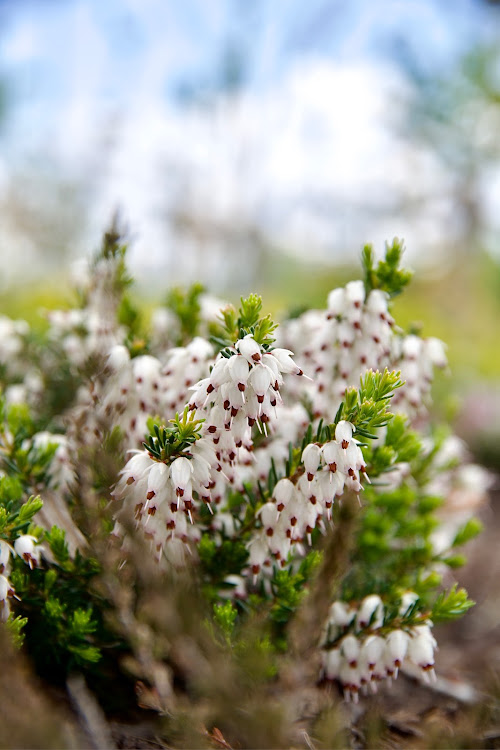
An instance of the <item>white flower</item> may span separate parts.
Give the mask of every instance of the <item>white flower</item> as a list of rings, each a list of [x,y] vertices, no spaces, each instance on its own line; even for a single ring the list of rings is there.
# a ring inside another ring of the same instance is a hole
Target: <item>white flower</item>
[[[375,635],[371,635],[363,641],[360,651],[360,656],[359,656],[361,671],[367,680],[370,680],[372,674],[379,676],[382,672],[382,659],[386,645],[386,641],[383,637]]]
[[[358,638],[354,635],[350,634],[345,636],[341,641],[340,648],[341,653],[348,663],[353,668],[357,666],[360,649],[360,644]]]
[[[8,569],[10,556],[12,549],[8,543],[0,539],[0,574],[4,572],[4,571]]]
[[[345,307],[345,293],[344,289],[340,288],[336,288],[328,294],[327,303],[328,311],[330,315],[335,317],[339,315],[344,311]]]
[[[240,355],[229,358],[227,368],[231,378],[237,385],[239,390],[243,392],[246,388],[246,385],[249,378],[250,368],[248,361],[243,356]]]
[[[408,650],[408,646],[410,639],[408,634],[400,629],[397,629],[390,632],[386,638],[385,657],[386,668],[389,674],[397,677],[397,673],[405,658]]]
[[[279,513],[276,506],[273,502],[266,502],[259,510],[257,514],[260,518],[263,526],[268,536],[272,536],[275,527],[279,517]]]
[[[120,372],[121,368],[127,367],[130,361],[130,355],[128,350],[125,346],[121,345],[114,345],[111,349],[108,355],[107,362],[109,367],[116,372]]]
[[[22,535],[15,540],[14,545],[15,552],[28,564],[31,569],[39,565],[40,559],[40,548],[35,545],[37,538],[31,535]]]
[[[274,489],[273,495],[276,502],[276,507],[279,512],[283,511],[290,501],[295,491],[295,488],[292,482],[287,478],[283,478],[278,481]]]
[[[323,667],[325,677],[329,680],[334,680],[338,678],[340,674],[340,669],[343,662],[343,658],[338,648],[333,648],[324,652]]]
[[[0,621],[4,622],[8,619],[10,612],[10,604],[9,599],[15,596],[15,592],[8,579],[4,575],[0,575]]]
[[[403,594],[401,598],[401,603],[399,609],[400,615],[404,616],[407,612],[415,603],[419,599],[418,595],[414,592],[408,591]]]
[[[289,350],[280,348],[271,349],[270,356],[277,360],[281,372],[291,374],[302,375],[303,371],[299,368],[293,360],[292,357],[293,352]]]
[[[237,341],[235,346],[237,350],[251,365],[261,360],[261,349],[259,344],[255,340],[251,334],[247,334],[244,338]]]
[[[410,661],[417,665],[425,673],[430,673],[433,677],[434,657],[434,653],[437,643],[431,632],[429,625],[421,625],[413,627],[409,642],[407,655]]]
[[[358,628],[362,629],[366,628],[369,624],[375,629],[382,626],[384,618],[384,609],[382,601],[378,595],[370,595],[365,597],[361,603],[356,619],[356,623]]]
[[[321,453],[321,449],[316,443],[310,443],[305,448],[302,454],[302,461],[309,481],[312,481],[320,463]]]
[[[270,368],[264,365],[260,365],[253,368],[248,378],[248,381],[255,393],[260,404],[263,403],[264,399],[273,379],[273,374]]]
[[[163,462],[154,462],[149,469],[147,481],[147,491],[146,498],[148,502],[164,494],[168,484],[169,474],[169,469]]]
[[[268,544],[264,536],[257,536],[248,544],[249,552],[249,560],[250,568],[253,574],[255,581],[263,566],[269,556],[269,551]]]
[[[187,458],[183,457],[179,457],[172,462],[170,469],[172,480],[177,496],[181,498],[190,486],[193,470],[192,462]]]
[[[352,438],[354,426],[349,422],[344,420],[340,420],[336,427],[335,434],[335,439],[341,446],[344,450],[348,448]]]
[[[329,612],[329,622],[334,625],[339,626],[342,628],[347,627],[354,619],[356,615],[356,610],[352,608],[346,603],[342,601],[334,601],[330,607]]]
[[[14,594],[14,590],[9,580],[4,575],[0,575],[0,601],[5,601],[8,597],[11,598]]]

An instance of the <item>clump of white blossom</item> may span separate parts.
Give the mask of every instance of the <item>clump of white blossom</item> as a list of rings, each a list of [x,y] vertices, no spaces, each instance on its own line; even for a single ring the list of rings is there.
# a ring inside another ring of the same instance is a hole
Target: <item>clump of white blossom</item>
[[[400,627],[406,614],[419,598],[414,592],[407,592],[402,596],[398,614],[400,622],[395,621],[386,626],[384,605],[381,597],[375,594],[365,597],[356,607],[339,600],[332,603],[325,631],[324,640],[334,644],[322,648],[322,663],[323,675],[326,680],[340,680],[346,700],[358,701],[360,693],[376,692],[380,681],[397,679],[400,670],[410,663],[420,670],[423,680],[435,680],[434,663],[434,652],[438,644],[432,634],[432,622],[427,620],[408,627]]]
[[[439,340],[404,333],[391,317],[389,292],[367,281],[376,273],[368,264],[367,278],[330,291],[325,310],[310,310],[279,327],[260,315],[261,300],[252,294],[239,309],[224,307],[218,318],[208,296],[198,306],[198,332],[181,346],[182,321],[164,306],[153,315],[153,333],[145,345],[118,313],[126,281],[122,254],[105,248],[80,287],[81,308],[49,313],[48,345],[40,356],[40,367],[22,372],[24,324],[0,318],[0,363],[14,374],[5,392],[10,403],[28,402],[43,414],[46,378],[58,373],[62,361],[75,388],[61,414],[22,444],[25,451],[53,450],[45,477],[45,488],[65,498],[77,489],[81,450],[98,449],[115,430],[126,458],[111,490],[115,523],[113,535],[126,551],[131,526],[142,535],[159,566],[174,570],[201,564],[207,540],[219,550],[225,542],[242,544],[246,559],[219,584],[221,598],[248,599],[250,594],[271,597],[278,572],[297,573],[307,556],[334,527],[335,515],[347,494],[357,496],[363,514],[364,492],[379,493],[420,486],[426,494],[442,495],[441,523],[430,538],[437,555],[451,547],[460,527],[467,523],[487,488],[489,479],[480,468],[467,463],[463,445],[452,435],[438,445],[429,431],[421,437],[420,454],[429,457],[425,478],[419,479],[411,456],[403,459],[387,438],[393,414],[406,417],[401,424],[426,430],[434,369],[446,367],[445,347]],[[339,681],[347,699],[357,700],[359,693],[374,690],[381,680],[394,679],[407,662],[415,665],[426,679],[433,677],[435,644],[429,612],[418,609],[419,595],[411,591],[402,594],[397,612],[379,590],[332,602],[320,646],[324,679]],[[40,565],[40,546],[35,535],[25,533],[9,541],[0,539],[0,619],[7,620],[15,592],[9,580],[11,556],[18,555],[31,569]],[[218,320],[218,335],[208,333]]]
[[[370,369],[381,371],[385,369],[400,371],[404,385],[394,394],[393,407],[413,417],[424,413],[429,399],[434,367],[445,368],[447,363],[444,344],[436,338],[421,338],[413,334],[406,335],[397,327],[389,311],[389,295],[382,290],[373,289],[367,293],[363,281],[354,281],[329,293],[326,311],[312,310],[283,325],[281,339],[294,350],[297,363],[315,378],[312,384],[294,384],[293,392],[296,397],[309,399],[314,416],[329,419],[334,415],[348,387],[358,385],[360,373]]]

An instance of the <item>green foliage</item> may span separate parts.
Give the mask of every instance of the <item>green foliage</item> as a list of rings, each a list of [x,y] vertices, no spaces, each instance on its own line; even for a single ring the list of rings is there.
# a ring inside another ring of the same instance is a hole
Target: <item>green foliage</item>
[[[382,372],[369,370],[360,379],[360,387],[347,389],[345,396],[339,407],[333,423],[325,426],[319,425],[317,432],[317,439],[324,441],[333,439],[336,425],[342,420],[350,421],[355,426],[356,436],[375,440],[377,436],[375,432],[378,428],[387,426],[394,415],[388,410],[388,406],[395,390],[403,385],[399,372],[391,372],[386,369]],[[396,429],[394,437],[398,434]],[[403,439],[402,434],[399,439]]]
[[[128,295],[123,295],[118,305],[117,312],[117,322],[127,330],[126,344],[132,357],[144,354],[147,350],[147,343],[142,332],[142,317],[139,308],[133,303]]]
[[[467,591],[463,588],[457,588],[456,583],[450,591],[440,593],[432,608],[431,618],[434,623],[450,621],[458,618],[465,614],[475,603],[468,598]]]
[[[152,457],[159,461],[166,462],[170,462],[182,454],[189,459],[189,454],[184,451],[195,443],[201,436],[200,431],[204,419],[195,419],[195,411],[190,411],[186,406],[181,417],[177,412],[174,418],[168,421],[174,426],[170,427],[159,427],[155,421],[152,422],[153,434],[151,434],[143,444]]]
[[[258,323],[262,309],[262,299],[259,295],[251,294],[245,299],[241,297],[241,305],[239,309],[238,328],[249,329]]]
[[[23,504],[19,510],[18,519],[18,524],[23,525],[28,524],[36,513],[42,508],[43,504],[42,500],[38,497],[34,497],[32,496]]]
[[[10,482],[16,477],[21,487],[27,489],[46,484],[52,459],[57,448],[57,443],[50,443],[45,447],[40,446],[36,447],[30,440],[36,430],[28,406],[24,404],[16,404],[6,407],[0,396],[0,415],[4,416],[0,423],[0,467],[8,473]]]
[[[206,291],[201,283],[194,283],[185,291],[180,287],[176,287],[169,291],[166,301],[166,306],[175,314],[179,321],[180,329],[180,333],[175,345],[180,346],[185,345],[191,341],[193,337],[199,334],[199,328],[201,320],[201,311],[200,296]]]
[[[449,556],[442,559],[447,564],[449,568],[454,569],[459,568],[464,566],[468,559],[463,555],[456,554],[458,555]]]
[[[365,277],[365,286],[367,295],[373,289],[379,289],[387,293],[392,297],[399,295],[412,278],[412,272],[400,268],[400,265],[404,251],[404,242],[395,237],[391,245],[386,242],[385,254],[385,258],[379,261],[377,266],[375,266],[375,258],[372,245],[365,245],[362,252],[362,261]]]
[[[72,559],[69,555],[64,533],[54,526],[46,535],[46,540],[55,559],[55,564],[48,568],[39,567],[28,573],[26,565],[19,558],[15,559],[12,572],[10,577],[20,601],[16,603],[16,608],[27,621],[25,631],[27,645],[43,670],[55,663],[64,674],[76,667],[88,667],[101,659],[101,648],[111,638],[104,626],[103,616],[107,608],[106,602],[93,592],[91,584],[101,569],[94,558],[85,558],[78,551]]]
[[[476,518],[471,518],[466,523],[457,533],[452,543],[452,547],[461,546],[474,538],[482,532],[483,528],[483,524]]]
[[[422,573],[431,571],[435,563],[435,555],[430,537],[437,524],[434,514],[436,507],[435,497],[428,501],[428,496],[420,494],[417,488],[403,484],[394,491],[381,492],[367,486],[363,494],[365,507],[360,517],[358,534],[352,554],[352,566],[343,584],[343,594],[347,600],[360,599],[374,591],[395,597],[400,589],[421,592]],[[430,593],[428,580],[425,589],[425,599]]]
[[[90,643],[90,638],[97,628],[96,623],[92,618],[92,609],[78,608],[72,611],[68,611],[68,605],[55,597],[49,597],[44,604],[43,612],[46,626],[53,630],[54,637],[57,641],[59,649],[69,655],[69,661],[75,666],[81,666],[87,663],[96,663],[101,657],[99,649]]]
[[[1,410],[9,430],[10,430],[15,439],[20,442],[27,437],[32,435],[34,431],[33,422],[29,411],[29,407],[25,404],[13,404]]]
[[[53,526],[50,532],[47,533],[45,538],[49,545],[52,553],[57,563],[63,566],[69,562],[69,551],[64,532],[56,526]]]
[[[231,601],[227,601],[222,604],[214,604],[213,609],[214,622],[218,628],[219,628],[228,644],[231,642],[231,639],[234,629],[238,612],[234,604]]]
[[[282,569],[275,572],[271,583],[274,600],[270,612],[270,617],[273,622],[280,626],[287,624],[302,600],[306,592],[306,585],[320,564],[322,557],[318,550],[313,550],[303,559],[296,573],[291,569]]]
[[[416,458],[422,450],[421,442],[416,432],[410,429],[406,418],[402,415],[395,415],[389,422],[387,426],[385,445],[392,448],[396,455],[397,462],[410,462]]]
[[[230,575],[240,573],[248,558],[248,553],[244,541],[237,539],[226,539],[218,543],[207,534],[203,534],[198,547],[198,551],[203,579],[207,582],[206,591],[210,598],[216,597],[219,586],[229,588],[223,581]]]
[[[237,312],[231,304],[221,311],[223,323],[223,329],[220,335],[211,337],[215,344],[222,347],[230,347],[239,339],[251,334],[258,344],[266,348],[270,347],[274,341],[273,333],[277,327],[269,314],[261,318],[262,306],[262,300],[259,295],[251,294],[246,299],[241,297],[241,304]]]
[[[276,648],[271,637],[261,630],[239,639],[233,644],[233,651],[236,663],[239,667],[239,677],[244,680],[247,685],[254,689],[258,687],[262,688],[263,684],[276,676],[278,669],[276,658]]]
[[[10,615],[6,623],[6,626],[11,638],[11,640],[15,648],[20,648],[23,644],[25,636],[23,630],[27,623],[27,619],[19,616],[13,617]]]
[[[27,501],[23,503],[21,499],[10,496],[4,500],[0,499],[0,537],[9,543],[12,543],[20,535],[37,529],[30,529],[30,525],[36,513],[42,508],[43,504],[42,500],[38,497],[30,496]],[[9,484],[8,478],[0,477],[0,488],[5,484]],[[0,496],[5,494],[0,489]]]

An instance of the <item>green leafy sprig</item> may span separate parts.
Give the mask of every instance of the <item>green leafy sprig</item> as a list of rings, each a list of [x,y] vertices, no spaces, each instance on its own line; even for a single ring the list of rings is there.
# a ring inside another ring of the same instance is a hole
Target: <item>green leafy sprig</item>
[[[475,602],[469,599],[467,592],[464,588],[458,588],[456,584],[447,592],[443,592],[439,595],[432,608],[431,615],[433,623],[443,622],[447,622],[458,618],[465,614],[470,608],[474,606]]]
[[[375,258],[373,248],[371,244],[365,245],[362,251],[362,263],[365,277],[364,280],[367,295],[372,289],[379,289],[386,292],[391,298],[400,294],[404,288],[410,281],[413,275],[411,271],[400,268],[400,265],[405,248],[403,240],[394,238],[391,244],[386,243],[385,250],[385,258],[375,266]]]
[[[262,298],[255,294],[251,294],[246,298],[241,297],[241,304],[237,312],[232,304],[221,310],[222,328],[220,335],[212,336],[211,339],[215,344],[223,349],[222,354],[225,348],[232,347],[237,340],[251,334],[257,343],[265,349],[270,349],[272,344],[275,340],[273,333],[277,327],[269,314],[261,318],[262,306]]]
[[[198,334],[201,320],[201,308],[200,297],[206,291],[201,283],[194,283],[185,290],[180,287],[176,287],[169,291],[166,300],[166,306],[178,317],[180,332],[177,338],[176,345],[183,346],[190,342]]]
[[[195,411],[190,411],[186,405],[181,417],[177,412],[174,418],[168,421],[172,424],[172,427],[161,427],[157,424],[153,422],[153,432],[143,444],[145,448],[155,460],[169,463],[175,458],[182,454],[186,457],[191,457],[185,451],[201,437],[201,426],[205,419],[195,419]]]

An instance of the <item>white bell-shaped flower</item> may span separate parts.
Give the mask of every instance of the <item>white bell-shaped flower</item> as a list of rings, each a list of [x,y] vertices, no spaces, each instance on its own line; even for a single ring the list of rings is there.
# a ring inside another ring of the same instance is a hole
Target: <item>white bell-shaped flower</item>
[[[352,634],[348,634],[342,640],[340,646],[341,653],[347,662],[352,667],[356,667],[357,665],[360,652],[360,643],[357,637]]]
[[[244,337],[245,338],[237,340],[235,347],[239,353],[251,364],[261,361],[261,350],[260,346],[250,334]]]
[[[397,677],[397,671],[402,664],[407,654],[410,637],[406,632],[400,629],[396,629],[389,633],[385,640],[385,661],[394,671]]]
[[[182,497],[190,485],[193,471],[192,462],[187,458],[182,456],[175,459],[170,466],[170,471],[172,482],[174,486],[177,497]]]
[[[282,478],[277,483],[272,494],[276,502],[276,507],[279,512],[283,511],[290,501],[293,496],[295,491],[295,487],[291,481],[287,478]]]
[[[316,443],[309,443],[304,449],[302,456],[302,461],[309,481],[312,481],[318,470],[321,458],[321,449]]]
[[[364,629],[369,625],[375,629],[382,626],[384,618],[384,608],[382,600],[379,596],[374,594],[366,597],[361,602],[356,619],[356,624],[359,629]]]
[[[333,625],[343,628],[347,627],[354,619],[356,615],[356,610],[352,608],[345,602],[339,600],[332,603],[329,610],[329,622]]]
[[[354,426],[349,422],[345,420],[341,420],[336,426],[335,435],[335,439],[341,446],[344,450],[348,448],[352,438]]]
[[[37,538],[31,535],[25,534],[17,538],[14,543],[14,547],[15,551],[32,569],[38,565],[40,561],[40,548],[36,546]]]
[[[334,680],[338,678],[340,673],[340,669],[343,661],[343,658],[338,648],[333,648],[324,652],[323,664],[324,676],[329,680]]]

